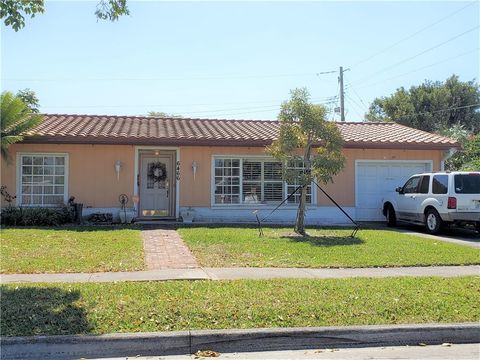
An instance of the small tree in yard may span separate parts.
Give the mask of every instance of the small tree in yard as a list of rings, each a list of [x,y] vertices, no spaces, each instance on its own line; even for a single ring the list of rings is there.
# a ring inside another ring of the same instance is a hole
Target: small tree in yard
[[[29,107],[34,105],[25,103],[20,94],[16,95],[7,91],[1,94],[0,101],[0,137],[1,157],[6,160],[9,160],[8,149],[10,145],[23,140],[24,134],[33,128],[41,122],[43,118],[41,114],[33,113],[32,107]]]
[[[279,116],[280,128],[279,136],[266,151],[275,158],[284,162],[284,179],[290,183],[294,182],[302,186],[295,227],[295,232],[305,236],[304,218],[307,195],[307,187],[315,179],[325,184],[343,169],[345,161],[342,151],[343,140],[337,125],[326,120],[327,109],[323,106],[309,103],[310,96],[307,90],[304,88],[292,90],[290,99],[282,104]],[[291,169],[290,165],[299,162],[303,163],[303,171]]]

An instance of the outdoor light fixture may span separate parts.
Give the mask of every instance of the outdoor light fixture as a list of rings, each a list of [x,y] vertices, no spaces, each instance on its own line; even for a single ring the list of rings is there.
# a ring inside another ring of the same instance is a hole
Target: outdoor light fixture
[[[122,163],[120,160],[116,160],[115,163],[115,171],[117,176],[117,180],[119,180],[120,172],[123,164]]]
[[[195,180],[198,167],[198,163],[194,160],[192,163],[193,177],[195,182]]]

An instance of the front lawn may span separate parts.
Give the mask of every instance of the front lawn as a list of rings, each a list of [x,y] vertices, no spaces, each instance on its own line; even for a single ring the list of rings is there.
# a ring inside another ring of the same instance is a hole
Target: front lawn
[[[394,278],[372,279],[366,278],[315,280],[290,280],[190,281],[150,282],[144,283],[28,284],[2,286],[1,317],[1,336],[14,336],[58,334],[96,334],[118,332],[141,332],[175,330],[276,327],[324,326],[450,322],[471,322],[480,321],[480,306],[479,302],[480,280],[477,276],[458,278]]]
[[[178,231],[202,266],[207,267],[310,267],[314,268],[327,267],[382,267],[403,266],[480,264],[480,250],[458,245],[386,230],[360,230],[355,238],[350,238],[351,230],[345,229],[316,229],[308,230],[309,237],[298,237],[289,228],[264,228],[265,237],[259,238],[257,228],[236,228],[182,228]]]
[[[111,228],[78,228],[31,229],[9,228],[1,230],[1,262],[0,269],[1,273],[41,273],[74,272],[127,271],[140,270],[144,269],[143,252],[143,244],[139,230],[133,229]]]

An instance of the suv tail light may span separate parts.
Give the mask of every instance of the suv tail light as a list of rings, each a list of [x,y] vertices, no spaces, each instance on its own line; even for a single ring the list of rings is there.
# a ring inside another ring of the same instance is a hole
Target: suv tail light
[[[457,199],[454,197],[448,197],[448,201],[447,208],[450,209],[456,209],[457,205]]]

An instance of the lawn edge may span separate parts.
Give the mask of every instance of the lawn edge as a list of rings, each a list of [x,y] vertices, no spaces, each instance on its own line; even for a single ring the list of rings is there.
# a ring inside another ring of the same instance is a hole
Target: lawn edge
[[[200,330],[170,332],[124,333],[97,335],[36,336],[28,337],[1,337],[2,357],[17,359],[50,358],[135,356],[137,355],[148,356],[174,354],[192,354],[199,350],[214,350],[220,352],[241,352],[308,349],[340,347],[363,347],[430,344],[431,345],[446,343],[480,343],[480,324],[476,322],[466,323],[377,325],[330,327],[268,328],[246,329]]]

